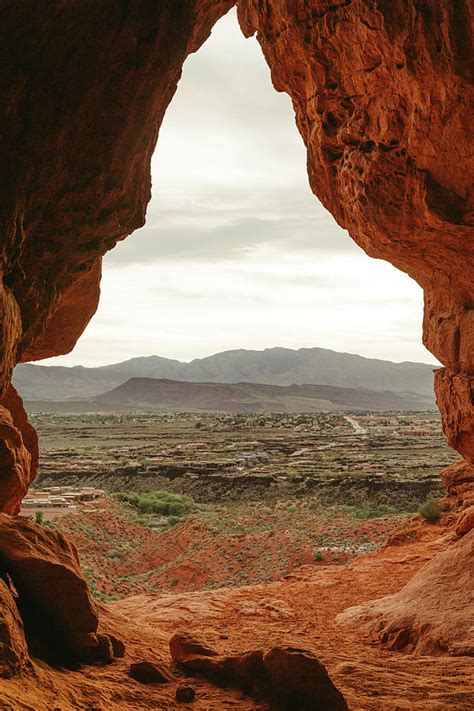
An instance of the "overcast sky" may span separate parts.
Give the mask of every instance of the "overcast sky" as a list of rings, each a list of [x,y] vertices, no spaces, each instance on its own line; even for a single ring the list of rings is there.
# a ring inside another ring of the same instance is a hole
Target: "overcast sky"
[[[369,258],[356,246],[311,193],[307,179],[305,149],[296,128],[290,99],[274,91],[266,63],[255,39],[244,39],[233,11],[220,21],[202,50],[187,59],[178,90],[164,120],[152,165],[153,193],[145,226],[105,256],[100,307],[72,354],[44,363],[100,365],[150,353],[187,361],[226,349],[283,346],[293,348],[317,346],[389,359],[435,362],[421,344],[422,292],[416,283],[387,263]]]

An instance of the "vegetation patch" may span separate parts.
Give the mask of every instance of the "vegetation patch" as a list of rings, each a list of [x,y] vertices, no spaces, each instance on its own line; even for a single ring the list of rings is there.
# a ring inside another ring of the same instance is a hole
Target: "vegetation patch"
[[[431,523],[435,523],[441,517],[442,511],[437,500],[432,498],[430,498],[420,505],[418,509],[418,513],[426,520]]]
[[[142,514],[160,514],[164,516],[179,517],[193,510],[195,506],[195,502],[190,496],[159,490],[139,494],[120,492],[114,495],[119,501],[128,503],[133,506]]]

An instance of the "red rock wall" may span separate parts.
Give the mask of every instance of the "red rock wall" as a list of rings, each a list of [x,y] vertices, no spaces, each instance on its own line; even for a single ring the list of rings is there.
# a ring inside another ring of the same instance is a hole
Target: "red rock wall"
[[[35,430],[29,422],[20,397],[11,383],[4,396],[0,401],[0,512],[11,514],[17,514],[20,508],[21,501],[29,486],[36,476],[38,465],[38,438]]]
[[[386,259],[415,278],[425,290],[424,341],[446,368],[437,378],[437,393],[447,438],[469,461],[474,461],[472,389],[474,328],[472,210],[473,193],[469,191],[468,77],[470,5],[464,0],[273,0],[239,0],[239,18],[245,35],[257,34],[277,89],[288,92],[294,103],[297,124],[308,149],[308,174],[313,191],[369,255]],[[1,116],[0,257],[0,394],[6,391],[15,362],[69,352],[94,312],[98,302],[101,255],[143,224],[150,195],[150,162],[164,113],[175,91],[186,55],[199,49],[217,19],[235,4],[234,0],[128,1],[66,3],[56,0],[42,4],[5,1],[0,26],[1,89],[5,108]],[[3,482],[22,481],[14,493],[4,495],[0,510],[14,510],[33,469],[19,473],[22,445],[17,444],[13,458],[1,460]]]

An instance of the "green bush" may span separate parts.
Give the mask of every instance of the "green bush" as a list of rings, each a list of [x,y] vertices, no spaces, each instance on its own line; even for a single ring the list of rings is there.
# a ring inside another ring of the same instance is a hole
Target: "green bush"
[[[44,515],[42,511],[36,511],[35,514],[35,522],[40,525],[42,525],[44,522]]]
[[[172,516],[179,517],[190,511],[194,508],[195,504],[194,500],[189,496],[158,490],[139,494],[129,494],[121,492],[115,495],[120,501],[128,503],[136,508],[140,513],[147,514],[160,514],[166,516]]]
[[[430,523],[434,523],[440,519],[442,512],[437,500],[432,498],[430,498],[420,505],[418,509],[418,513]]]
[[[368,520],[382,517],[386,515],[396,513],[396,509],[386,504],[379,504],[378,506],[372,507],[368,501],[364,501],[360,506],[348,506],[348,513],[354,518],[360,520]]]

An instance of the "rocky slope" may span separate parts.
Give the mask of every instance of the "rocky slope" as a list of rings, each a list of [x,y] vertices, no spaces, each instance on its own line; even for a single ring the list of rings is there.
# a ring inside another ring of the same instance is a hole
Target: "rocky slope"
[[[344,566],[304,568],[281,581],[248,587],[171,595],[137,595],[100,607],[103,628],[126,643],[125,657],[105,666],[89,666],[82,672],[54,669],[38,661],[34,661],[32,670],[2,681],[2,702],[20,711],[32,708],[42,711],[53,706],[65,711],[77,708],[131,710],[185,708],[174,699],[177,688],[184,685],[193,687],[197,695],[192,707],[199,710],[228,708],[243,709],[267,709],[270,705],[255,700],[232,687],[223,689],[200,674],[185,674],[180,667],[171,665],[170,641],[176,633],[192,634],[220,654],[239,655],[245,651],[287,646],[308,649],[322,662],[352,711],[443,711],[473,708],[474,700],[474,680],[472,657],[460,656],[448,657],[436,655],[415,656],[380,647],[372,636],[359,626],[340,625],[336,621],[336,616],[348,607],[398,592],[416,572],[450,547],[450,534],[441,526],[424,526],[420,532],[408,531],[401,544],[382,549]],[[128,676],[130,664],[144,661],[156,662],[171,680],[166,683],[141,684]]]
[[[286,385],[311,383],[342,387],[417,393],[433,399],[433,366],[420,363],[396,363],[318,348],[303,348],[296,351],[284,348],[270,348],[263,351],[236,350],[227,351],[186,363],[157,356],[134,358],[120,363],[93,368],[21,364],[15,369],[13,383],[23,398],[30,400],[68,400],[97,395],[124,383],[131,378],[161,378],[184,381],[233,383],[242,382]]]
[[[106,497],[90,511],[75,511],[49,524],[73,542],[79,553],[84,574],[95,596],[102,600],[142,593],[156,594],[195,591],[225,587],[238,587],[277,580],[305,565],[321,566],[344,563],[361,553],[380,547],[391,534],[407,520],[407,515],[386,515],[373,513],[374,518],[357,518],[342,506],[324,508],[310,498],[300,502],[282,501],[272,506],[262,503],[200,507],[182,520],[174,521],[136,514],[133,509]]]

